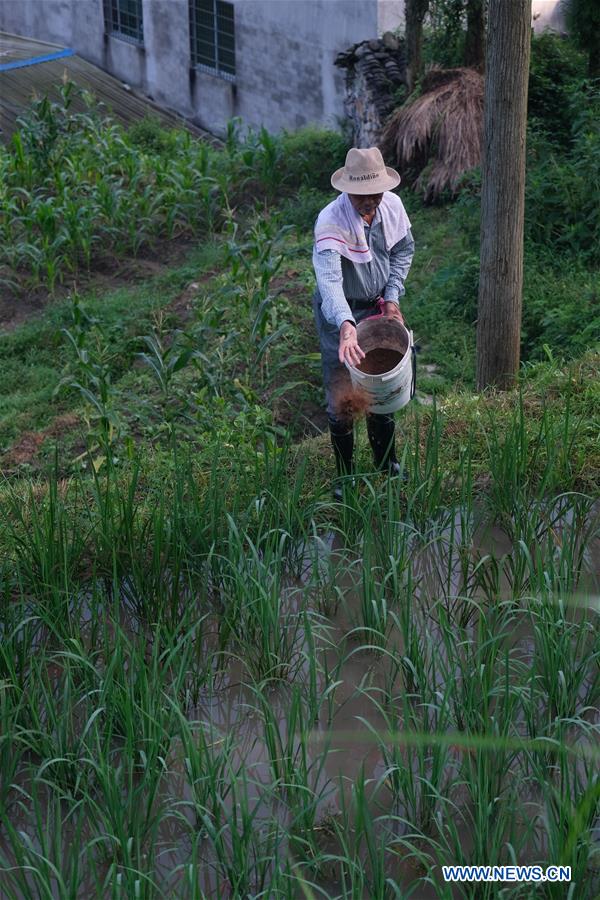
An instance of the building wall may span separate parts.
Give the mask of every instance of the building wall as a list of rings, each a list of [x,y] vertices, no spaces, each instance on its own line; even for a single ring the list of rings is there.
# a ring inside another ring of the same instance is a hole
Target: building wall
[[[405,0],[378,0],[378,37],[387,31],[404,31],[405,23]]]
[[[295,128],[312,121],[335,126],[336,118],[343,115],[344,78],[334,66],[335,55],[352,43],[377,35],[377,3],[338,0],[236,0],[235,5],[238,68],[236,112],[249,122],[271,121],[274,129],[285,127]]]
[[[69,47],[122,80],[150,95],[155,101],[195,121],[201,127],[216,134],[224,133],[228,119],[236,115],[253,128],[265,125],[271,131],[314,123],[332,126],[343,116],[344,74],[332,65],[336,54],[355,42],[374,37],[391,26],[402,4],[401,0],[235,0],[236,83],[190,67],[189,21],[188,0],[143,0],[144,47],[104,34],[102,0],[0,0],[0,29]]]
[[[561,32],[565,29],[565,13],[566,5],[565,0],[533,0],[532,5],[533,28],[536,33],[540,33],[545,30],[549,30]]]

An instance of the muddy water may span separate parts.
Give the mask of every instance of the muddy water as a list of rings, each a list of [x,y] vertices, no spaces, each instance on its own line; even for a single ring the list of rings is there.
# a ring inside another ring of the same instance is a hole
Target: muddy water
[[[384,692],[397,696],[399,704],[405,687],[401,673],[391,668],[386,655],[362,650],[355,633],[360,621],[360,588],[361,560],[351,558],[333,534],[318,538],[315,556],[308,553],[301,583],[289,593],[288,614],[300,609],[304,598],[320,608],[327,601],[328,592],[314,594],[315,578],[335,584],[337,591],[333,602],[329,596],[328,617],[315,627],[322,669],[335,673],[331,703],[323,704],[305,749],[315,774],[310,786],[319,797],[316,818],[321,850],[334,856],[342,851],[336,838],[326,824],[340,819],[341,809],[351,803],[352,786],[363,772],[373,814],[396,816],[399,822],[410,820],[410,811],[393,795],[386,777],[386,765],[372,731],[384,734],[388,725],[377,704]],[[484,601],[489,595],[489,582],[484,576],[486,559],[500,559],[511,552],[510,540],[500,528],[470,521],[458,516],[425,539],[415,538],[412,555],[415,597],[422,605],[422,624],[443,658],[444,651],[436,621],[426,614],[435,602],[443,602],[447,610],[475,641],[478,620],[464,595]],[[289,811],[269,789],[274,777],[255,696],[242,663],[232,662],[218,690],[191,717],[211,723],[221,736],[236,734],[233,768],[243,767],[248,779],[248,798],[256,813],[257,828],[277,816],[283,827],[290,826]],[[535,651],[531,622],[524,616],[515,615],[514,632],[507,637],[507,644],[527,663]],[[473,844],[468,790],[448,787],[450,797],[465,811],[455,824],[465,854]],[[167,797],[187,798],[190,794],[182,760],[175,749],[164,791]],[[286,687],[270,691],[269,698],[284,743],[287,739],[288,693]],[[201,886],[208,896],[220,896],[223,889],[216,881],[217,862],[207,845]],[[398,884],[406,890],[419,874],[412,861],[403,862],[400,843],[397,857],[389,866]],[[343,893],[336,866],[334,862],[324,866],[317,884],[327,896],[336,897]],[[445,778],[448,785],[458,780],[465,753],[459,748],[450,748],[445,756]],[[189,853],[189,837],[182,833],[179,844],[165,834],[164,844],[171,840],[169,864],[183,864]],[[507,601],[512,595],[509,577],[502,571],[495,584],[497,602]],[[545,810],[534,790],[529,798],[521,797],[531,814],[543,817]],[[385,645],[403,654],[402,637],[396,630]],[[439,896],[433,887],[422,886],[417,894],[423,900]],[[398,824],[395,835],[389,834],[390,847],[406,833],[408,827]],[[400,755],[408,767],[416,767],[409,750]],[[300,737],[292,737],[293,754],[300,752]],[[443,691],[445,674],[441,665],[438,689]],[[417,781],[429,772],[416,769],[413,774]],[[307,675],[302,666],[295,677],[301,682]],[[326,687],[321,670],[317,691]],[[531,844],[529,861],[534,861],[536,850]],[[538,834],[537,848],[543,845],[543,835]],[[479,583],[473,574],[475,569],[482,577]],[[530,822],[523,821],[523,831],[530,827]],[[311,597],[303,595],[302,584]]]
[[[366,374],[375,375],[383,374],[392,370],[400,363],[403,358],[404,354],[391,348],[374,348],[366,353],[366,355],[357,368],[362,372]]]

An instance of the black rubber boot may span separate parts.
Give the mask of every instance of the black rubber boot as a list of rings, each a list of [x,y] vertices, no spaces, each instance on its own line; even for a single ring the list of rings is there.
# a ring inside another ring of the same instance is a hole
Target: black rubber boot
[[[391,476],[401,475],[401,467],[397,460],[395,446],[395,425],[393,416],[381,414],[371,414],[366,416],[368,438],[372,449],[375,467],[382,471],[388,471]]]
[[[347,423],[333,422],[329,422],[331,440],[334,451],[336,465],[336,469],[338,478],[334,484],[333,491],[334,500],[341,501],[343,498],[343,477],[352,475],[353,467],[354,435],[352,425]]]

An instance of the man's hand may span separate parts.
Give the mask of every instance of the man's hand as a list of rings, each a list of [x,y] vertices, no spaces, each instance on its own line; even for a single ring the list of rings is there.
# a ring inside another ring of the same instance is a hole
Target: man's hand
[[[352,322],[346,321],[342,325],[340,331],[339,352],[338,354],[340,363],[349,363],[357,367],[365,355],[358,343],[357,338],[356,328]]]
[[[391,318],[397,318],[404,325],[404,319],[399,307],[396,303],[389,301],[384,301],[384,314]]]

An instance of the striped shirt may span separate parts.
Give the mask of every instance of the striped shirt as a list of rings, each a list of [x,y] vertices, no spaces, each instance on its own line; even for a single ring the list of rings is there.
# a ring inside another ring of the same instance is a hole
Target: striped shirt
[[[326,321],[339,327],[345,321],[355,322],[351,308],[352,301],[376,300],[380,296],[399,305],[399,297],[405,295],[404,283],[411,265],[415,246],[411,231],[387,252],[380,215],[378,209],[370,227],[365,222],[365,235],[373,257],[371,263],[355,264],[333,250],[313,251],[313,263],[319,293],[321,297],[321,312]]]

